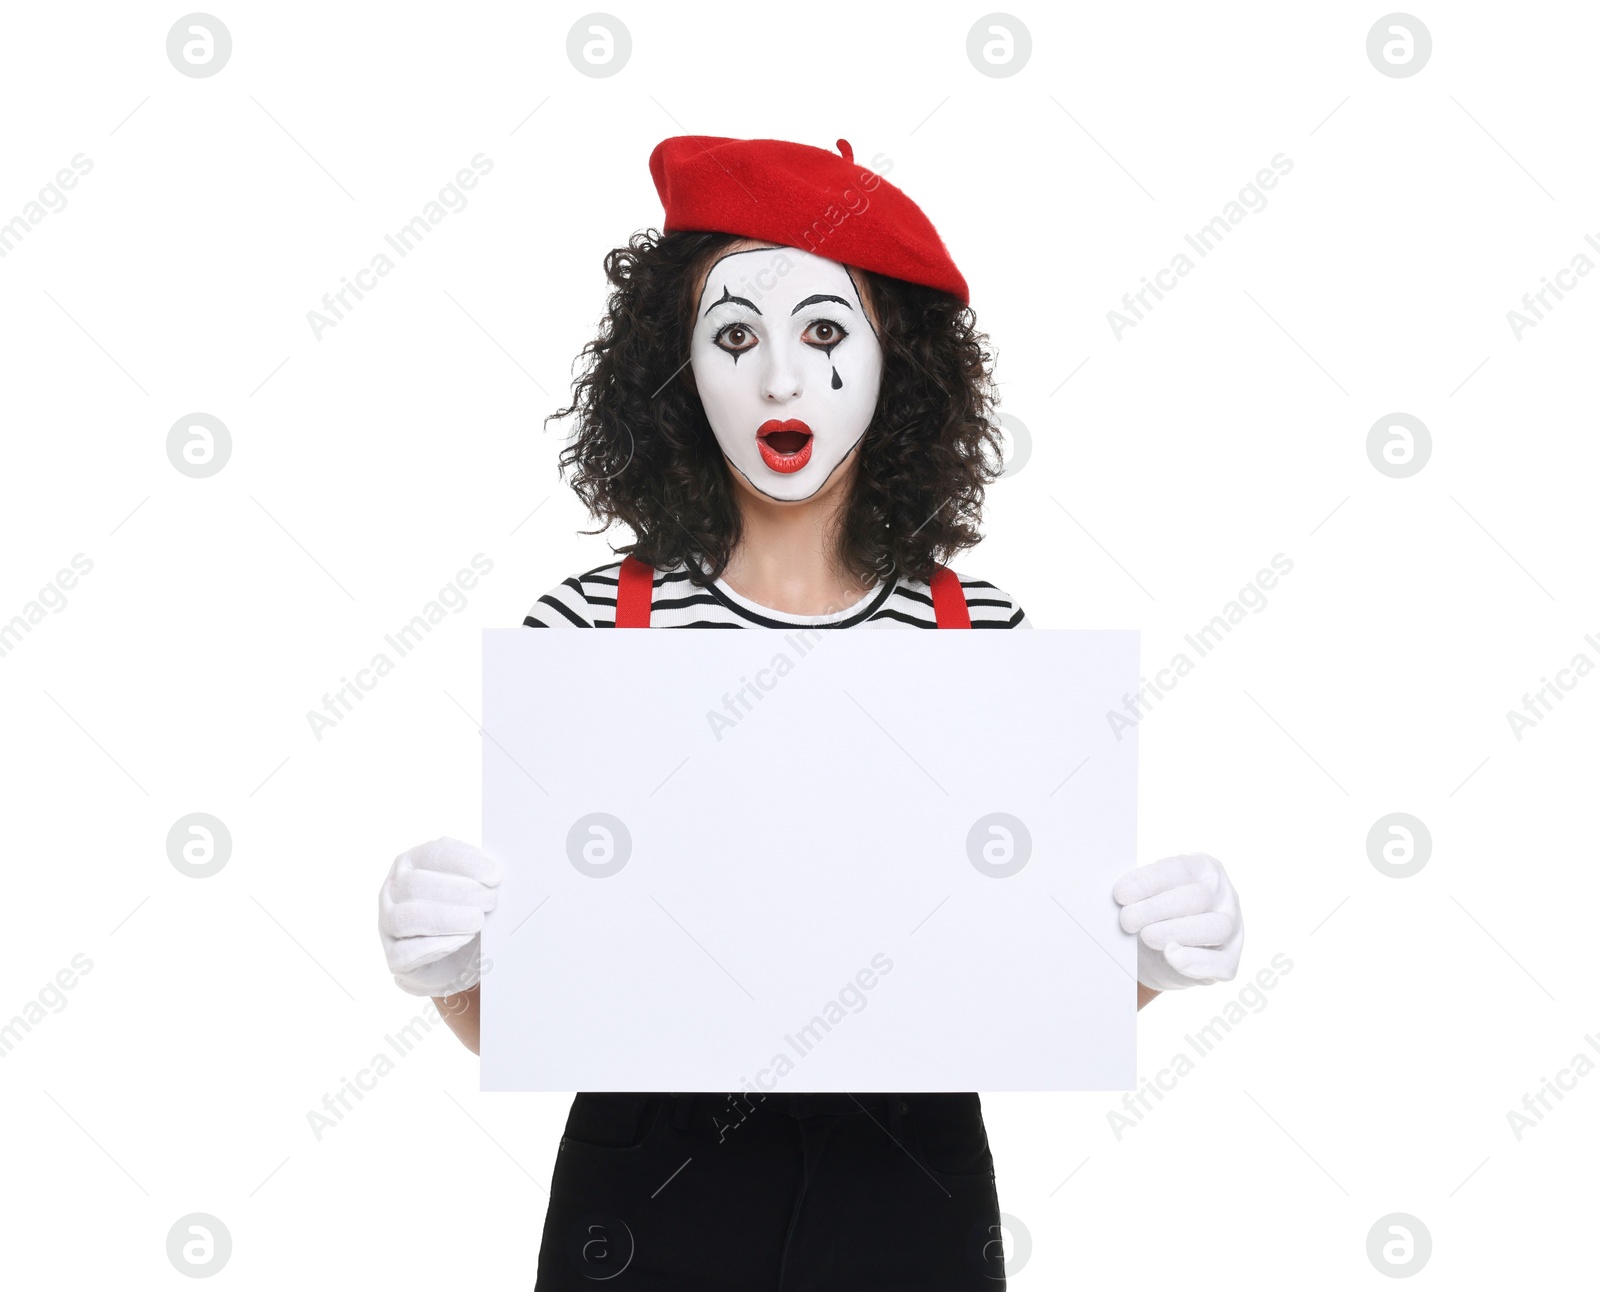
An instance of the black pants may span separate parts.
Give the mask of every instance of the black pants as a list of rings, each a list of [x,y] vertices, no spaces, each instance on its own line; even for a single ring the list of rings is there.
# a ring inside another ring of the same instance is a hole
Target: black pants
[[[537,1292],[604,1287],[642,1292],[989,1292],[1006,1287],[992,1158],[976,1094],[663,1095],[579,1093],[574,1100],[555,1166],[538,1267]]]

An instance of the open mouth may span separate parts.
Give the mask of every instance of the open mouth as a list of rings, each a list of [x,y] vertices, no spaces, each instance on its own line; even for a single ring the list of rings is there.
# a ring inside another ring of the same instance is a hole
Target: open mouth
[[[762,424],[757,431],[758,448],[766,465],[776,472],[791,473],[802,469],[810,459],[813,433],[806,423],[797,419],[784,421],[771,420]]]

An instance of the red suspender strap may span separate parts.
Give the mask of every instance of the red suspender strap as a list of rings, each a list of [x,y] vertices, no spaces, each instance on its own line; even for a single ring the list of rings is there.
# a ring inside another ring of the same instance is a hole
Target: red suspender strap
[[[619,570],[615,626],[619,628],[648,628],[650,623],[653,589],[653,569],[629,554],[624,559]]]
[[[971,621],[963,589],[954,571],[947,567],[940,567],[934,575],[930,584],[937,628],[951,628],[971,629]]]

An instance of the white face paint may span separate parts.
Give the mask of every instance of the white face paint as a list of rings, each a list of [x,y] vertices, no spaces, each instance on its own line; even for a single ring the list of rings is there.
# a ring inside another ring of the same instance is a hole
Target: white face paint
[[[775,499],[794,502],[813,496],[862,438],[875,409],[882,375],[882,350],[848,271],[838,263],[795,248],[779,247],[733,252],[712,266],[697,306],[690,348],[691,367],[708,420],[724,455],[756,490]]]

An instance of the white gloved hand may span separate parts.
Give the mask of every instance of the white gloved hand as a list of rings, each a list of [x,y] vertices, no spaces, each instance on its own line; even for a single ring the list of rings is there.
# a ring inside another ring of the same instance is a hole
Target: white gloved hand
[[[1111,896],[1122,907],[1121,926],[1126,932],[1138,934],[1138,981],[1152,990],[1163,991],[1230,980],[1235,976],[1243,950],[1243,925],[1238,898],[1220,862],[1208,855],[1197,853],[1167,858],[1126,872],[1114,885]]]
[[[403,852],[395,860],[379,894],[379,931],[387,961],[398,985],[414,996],[443,996],[465,991],[480,980],[481,932],[486,914],[495,908],[502,867],[496,858],[476,847],[446,836]]]

